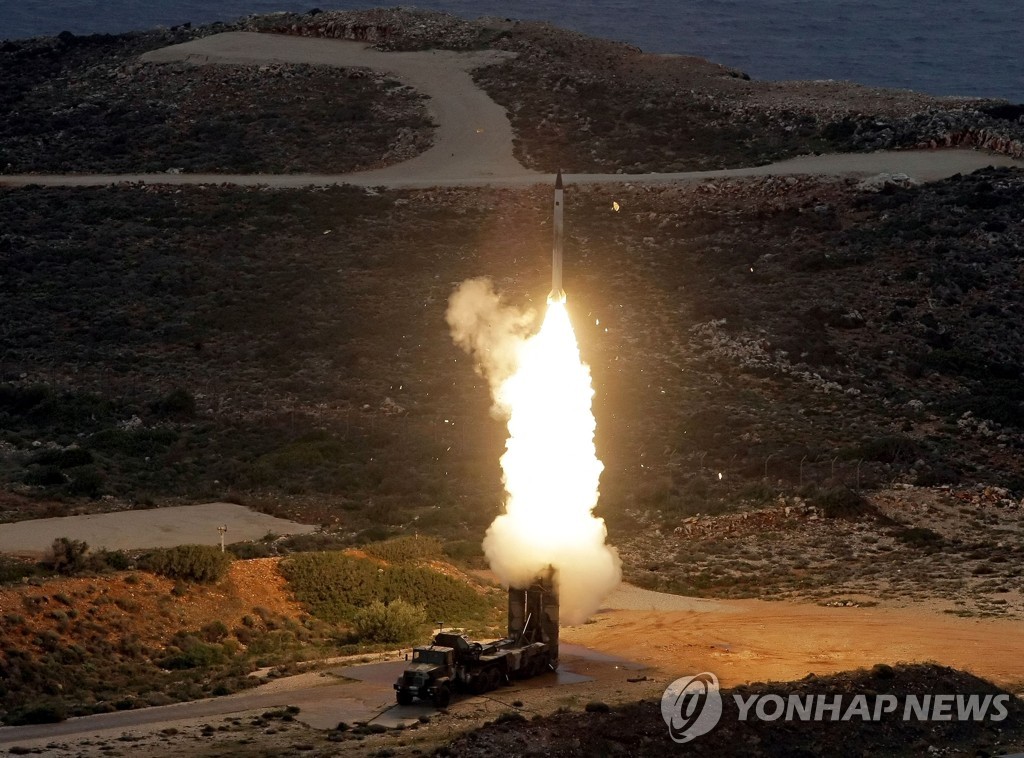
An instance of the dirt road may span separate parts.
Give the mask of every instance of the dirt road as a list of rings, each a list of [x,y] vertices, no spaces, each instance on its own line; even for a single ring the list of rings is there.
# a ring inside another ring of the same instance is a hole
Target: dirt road
[[[903,173],[919,181],[933,181],[991,166],[1007,166],[1024,168],[1024,163],[1004,156],[975,150],[950,149],[942,150],[902,151],[806,156],[757,167],[708,171],[644,174],[567,174],[564,178],[568,184],[628,183],[637,184],[695,182],[718,178],[809,175],[869,177],[884,173],[894,174]],[[395,189],[419,189],[431,187],[470,187],[479,186],[518,187],[553,182],[554,175],[535,173],[496,174],[482,177],[478,172],[455,177],[453,170],[426,175],[411,164],[426,158],[432,150],[408,162],[376,172],[335,175],[289,174],[168,174],[92,175],[0,175],[0,185],[13,187],[33,185],[74,187],[103,186],[128,183],[175,185],[204,185],[267,186],[277,188],[295,188],[349,185]]]
[[[225,174],[19,175],[0,176],[0,186],[101,186],[123,183],[182,185],[220,184],[293,188],[344,184],[414,189],[436,186],[523,186],[552,181],[552,176],[524,169],[512,155],[513,132],[505,111],[474,84],[468,72],[490,62],[498,62],[512,53],[497,51],[460,52],[441,50],[410,52],[379,52],[359,42],[232,31],[149,52],[142,59],[154,63],[184,61],[196,64],[294,63],[369,68],[387,72],[429,97],[428,108],[437,125],[433,147],[411,160],[379,170],[350,174]],[[989,166],[1024,166],[1024,162],[979,150],[902,151],[806,156],[763,166],[724,170],[645,174],[568,174],[569,183],[618,183],[690,182],[716,178],[798,174],[872,176],[881,173],[903,173],[922,181],[931,181]]]
[[[286,63],[369,68],[386,72],[430,98],[426,106],[437,125],[433,146],[422,154],[397,166],[352,175],[350,179],[364,185],[380,184],[388,180],[417,179],[442,180],[535,175],[521,166],[512,155],[512,129],[505,111],[474,84],[468,72],[488,63],[497,63],[513,54],[499,51],[458,52],[447,50],[383,53],[360,42],[231,31],[146,53],[142,60],[153,62],[187,61],[197,64],[221,63],[225,64]]]
[[[170,547],[182,544],[220,544],[219,526],[227,526],[225,537],[227,543],[259,539],[268,534],[302,534],[315,531],[316,527],[273,517],[233,503],[209,503],[205,504],[30,520],[0,525],[0,552],[31,556],[37,556],[46,552],[56,538],[65,537],[86,541],[92,549],[106,548],[111,550]]]
[[[605,609],[589,624],[563,629],[562,639],[652,666],[671,678],[708,669],[718,675],[726,687],[740,682],[800,679],[809,673],[824,674],[882,663],[911,662],[935,662],[967,671],[1017,691],[1024,691],[1024,661],[1019,652],[1024,634],[1024,621],[957,617],[929,607],[891,608],[829,607],[791,603],[748,600],[704,600],[663,596],[675,603],[681,601],[693,603],[692,610],[668,610],[653,604],[660,593],[648,593],[648,609]]]

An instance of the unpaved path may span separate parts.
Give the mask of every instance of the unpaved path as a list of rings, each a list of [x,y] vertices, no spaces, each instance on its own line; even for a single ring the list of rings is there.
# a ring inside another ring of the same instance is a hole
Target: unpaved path
[[[922,182],[934,181],[991,166],[1024,167],[1024,163],[998,154],[966,149],[893,151],[805,156],[756,167],[690,172],[643,174],[566,174],[565,181],[570,184],[628,183],[638,184],[695,182],[719,178],[808,175],[869,177],[884,173],[903,174]],[[427,158],[429,151],[419,157],[393,167],[360,174],[323,175],[305,174],[170,174],[90,175],[16,175],[0,176],[0,186],[25,186],[32,185],[74,187],[101,186],[120,184],[269,186],[275,188],[295,188],[349,185],[395,189],[419,189],[433,187],[517,187],[554,182],[554,175],[538,173],[522,173],[482,176],[477,172],[456,177],[451,169],[440,172],[432,178],[424,178],[421,172],[410,165]]]
[[[459,52],[443,50],[412,52],[379,52],[360,42],[232,31],[149,52],[142,59],[152,62],[186,61],[196,64],[296,63],[369,68],[384,71],[428,96],[428,109],[437,124],[434,146],[415,158],[387,168],[350,174],[176,174],[158,173],[78,175],[0,175],[0,186],[102,186],[124,183],[183,185],[219,184],[289,188],[349,184],[358,186],[414,189],[437,186],[523,186],[552,181],[553,176],[524,169],[512,155],[513,132],[505,111],[474,84],[468,71],[513,54],[500,51]],[[981,151],[958,149],[952,150],[904,151],[806,156],[757,167],[721,170],[646,174],[568,174],[569,183],[618,183],[690,182],[716,178],[803,174],[868,177],[882,173],[902,173],[921,181],[932,181],[990,166],[1024,166],[1024,162]]]
[[[512,129],[505,111],[474,84],[468,71],[490,63],[496,63],[514,54],[498,51],[457,52],[446,50],[386,53],[375,50],[360,42],[245,32],[229,32],[146,53],[141,59],[151,62],[187,61],[198,64],[217,63],[229,64],[286,63],[369,68],[387,72],[430,98],[426,106],[437,125],[433,146],[422,154],[397,166],[351,175],[363,184],[378,184],[392,179],[435,180],[533,175],[518,163],[512,152]]]
[[[1024,658],[1020,655],[1024,621],[957,617],[926,607],[894,608],[831,607],[792,603],[749,600],[707,600],[665,596],[662,603],[657,592],[638,596],[650,609],[604,610],[587,625],[563,628],[562,639],[652,666],[671,678],[706,670],[716,673],[727,687],[741,682],[798,679],[810,673],[823,674],[887,663],[932,661],[967,671],[1018,691],[1024,690]],[[666,610],[681,601],[692,603],[692,610]],[[612,596],[606,605],[619,605]]]
[[[274,517],[231,503],[210,503],[204,504],[30,520],[0,525],[0,552],[31,556],[37,556],[46,552],[56,538],[65,537],[86,541],[92,549],[106,548],[110,550],[171,547],[182,544],[198,544],[215,545],[221,541],[218,527],[227,525],[226,542],[257,540],[268,534],[301,534],[315,531],[316,527]]]

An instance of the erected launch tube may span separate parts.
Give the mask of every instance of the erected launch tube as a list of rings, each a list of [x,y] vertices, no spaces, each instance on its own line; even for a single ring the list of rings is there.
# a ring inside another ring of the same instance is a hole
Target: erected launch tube
[[[563,238],[564,234],[563,215],[563,183],[561,171],[559,170],[556,178],[554,194],[553,231],[552,276],[552,287],[549,300],[559,302],[564,302],[566,297],[562,284]]]

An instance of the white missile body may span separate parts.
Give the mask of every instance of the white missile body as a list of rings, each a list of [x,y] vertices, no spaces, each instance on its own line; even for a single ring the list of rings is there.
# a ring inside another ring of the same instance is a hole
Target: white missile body
[[[553,241],[552,274],[552,288],[548,299],[553,301],[564,302],[566,297],[562,285],[563,241],[563,184],[561,171],[559,170],[556,178],[554,194]]]

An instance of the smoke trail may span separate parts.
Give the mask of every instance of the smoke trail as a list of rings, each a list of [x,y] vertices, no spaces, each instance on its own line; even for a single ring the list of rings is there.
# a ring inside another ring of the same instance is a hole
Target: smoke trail
[[[598,499],[599,476],[603,468],[594,448],[595,423],[591,408],[593,393],[589,368],[581,361],[575,337],[563,302],[550,302],[540,332],[528,334],[534,316],[502,303],[488,279],[465,281],[452,296],[447,316],[454,341],[475,357],[478,370],[489,379],[496,411],[508,420],[509,436],[501,462],[506,493],[506,512],[495,519],[484,538],[484,550],[492,568],[504,583],[523,587],[549,564],[557,569],[561,617],[568,624],[582,623],[622,578],[618,553],[604,542],[607,534],[604,521],[591,515]]]

